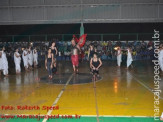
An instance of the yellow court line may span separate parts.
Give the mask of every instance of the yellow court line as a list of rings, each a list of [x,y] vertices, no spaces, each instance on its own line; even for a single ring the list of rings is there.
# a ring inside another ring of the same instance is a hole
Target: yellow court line
[[[53,107],[56,105],[63,93],[66,88],[66,87],[69,83],[72,78],[73,74],[69,77],[69,78],[61,91],[53,103],[52,106]],[[51,114],[53,110],[49,110],[47,114],[45,115],[50,115]],[[47,118],[43,118],[45,119],[41,122],[45,122],[49,119]]]

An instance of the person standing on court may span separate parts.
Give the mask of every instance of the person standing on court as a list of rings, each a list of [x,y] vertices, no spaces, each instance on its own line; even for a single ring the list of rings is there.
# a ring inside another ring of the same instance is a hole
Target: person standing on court
[[[28,59],[29,69],[32,69],[33,63],[33,56],[32,49],[33,48],[29,47],[28,52]]]
[[[47,69],[48,73],[50,79],[52,79],[52,75],[53,61],[54,63],[53,58],[54,60],[53,54],[51,50],[51,47],[50,49],[49,47],[48,52],[45,58],[45,68]]]
[[[23,51],[23,55],[22,56],[25,69],[25,71],[28,71],[28,50],[26,46]]]
[[[127,70],[131,64],[132,67],[132,61],[133,61],[131,49],[129,47],[127,50]]]
[[[88,51],[88,60],[90,61],[93,56],[95,52],[95,50],[93,44],[90,44]]]
[[[3,47],[2,50],[2,57],[1,55],[2,59],[2,64],[3,74],[6,76],[8,76],[8,62],[5,51],[5,47]]]
[[[119,68],[121,66],[122,58],[122,54],[121,49],[122,48],[118,47],[117,52],[117,64]]]
[[[21,65],[21,54],[19,54],[18,49],[17,47],[14,54],[14,58],[15,66],[16,74],[20,74],[21,70],[20,63]]]
[[[38,63],[38,53],[36,47],[35,47],[33,51],[33,55],[34,63],[34,67],[37,67]]]
[[[93,81],[96,81],[97,79],[98,76],[99,78],[99,69],[102,65],[102,62],[100,58],[99,59],[96,53],[94,53],[93,56],[90,61],[90,66],[92,70],[93,77]]]
[[[2,60],[2,49],[0,49],[0,74],[1,76],[1,71],[3,71],[3,67]]]
[[[54,43],[53,41],[52,44],[50,48],[51,48],[51,52],[53,53],[53,67],[54,69],[58,67],[56,67],[57,65],[57,57],[58,51],[56,45],[55,41]],[[54,71],[54,73],[55,73],[55,72]]]
[[[71,49],[71,59],[73,67],[73,69],[74,73],[78,73],[79,57],[80,46],[77,44],[76,43],[74,39],[74,37],[71,41],[72,46]]]

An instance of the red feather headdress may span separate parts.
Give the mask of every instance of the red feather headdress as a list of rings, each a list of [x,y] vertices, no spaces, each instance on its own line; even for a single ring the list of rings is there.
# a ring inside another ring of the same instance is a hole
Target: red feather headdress
[[[80,47],[80,48],[83,47],[86,41],[87,34],[84,34],[78,39],[74,34],[73,37],[75,41]]]

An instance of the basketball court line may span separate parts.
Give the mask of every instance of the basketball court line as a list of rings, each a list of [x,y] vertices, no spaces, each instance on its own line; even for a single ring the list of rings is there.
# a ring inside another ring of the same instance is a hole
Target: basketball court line
[[[68,85],[83,85],[92,83],[94,82],[90,82],[88,83],[82,83],[70,84]],[[101,79],[100,79],[95,82],[98,82],[104,79],[103,78],[101,75]],[[59,84],[58,83],[58,85],[59,85]]]
[[[69,77],[69,79],[68,80],[64,86],[64,87],[61,91],[58,96],[55,100],[52,105],[52,107],[56,105],[63,93],[66,88],[66,87],[69,83],[72,78],[73,74]],[[98,115],[94,115],[97,117],[97,122],[99,122],[99,115],[97,103],[97,99],[96,95],[97,97],[96,92],[96,86],[94,81],[94,93],[95,97],[96,109],[96,114]],[[53,110],[49,110],[47,114],[44,116],[49,115],[51,114]],[[41,122],[45,122],[49,119],[47,118],[43,118],[45,119]],[[73,85],[80,85],[78,84],[70,84]],[[97,82],[103,79],[103,76],[102,79],[98,80]],[[75,116],[75,115],[74,114],[74,116]]]
[[[53,104],[53,106],[55,106],[59,100],[63,93],[63,92],[66,88],[66,87],[69,83],[73,76],[73,73],[69,78],[67,82],[65,83],[67,84],[61,84],[65,86],[64,87],[61,91],[56,99]],[[154,117],[152,116],[126,116],[112,115],[101,115],[99,116],[98,114],[98,117]],[[144,84],[142,84],[144,83],[135,77],[137,76],[135,76],[131,73],[134,79],[140,84],[151,92],[153,93],[152,89],[146,85]],[[97,117],[97,115],[82,115],[80,116],[87,117]],[[47,116],[49,112],[51,115],[52,110],[50,113],[50,109],[47,114]],[[78,84],[77,84],[75,85],[80,85]],[[47,122],[45,121],[44,121],[42,122]],[[94,90],[96,89],[95,87]],[[162,97],[161,99],[163,99]]]
[[[96,93],[97,95],[96,90],[96,81],[94,81],[94,93],[96,106],[96,111],[97,117],[96,115],[97,121],[98,122],[99,122],[99,117],[98,106],[97,101],[97,97]]]
[[[74,74],[71,74],[71,75],[67,81],[63,88],[53,103],[52,106],[53,107],[56,105],[63,93],[69,83],[72,78]],[[49,110],[47,114],[45,115],[50,115],[51,114],[53,110]],[[43,118],[45,119],[41,122],[45,122],[49,119],[47,118]]]
[[[80,83],[68,84],[71,85],[83,85],[93,83],[92,80],[91,82],[85,83]],[[53,85],[64,85],[66,84],[53,83],[50,84]],[[96,82],[100,82],[99,81],[103,80],[103,76],[99,76],[102,78],[96,81]],[[45,83],[48,84],[50,83]],[[77,73],[76,75],[78,75]]]
[[[149,87],[142,82],[138,79],[137,80],[136,76],[131,73],[134,79],[140,84],[152,93],[154,93],[152,88]],[[160,99],[163,100],[163,97],[159,96]]]

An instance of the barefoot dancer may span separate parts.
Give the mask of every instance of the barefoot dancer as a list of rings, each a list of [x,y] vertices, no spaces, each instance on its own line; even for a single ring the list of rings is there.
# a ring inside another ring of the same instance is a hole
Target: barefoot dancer
[[[119,47],[118,46],[117,55],[117,64],[119,68],[121,66],[122,58],[121,48]]]
[[[51,48],[54,58],[56,58],[58,53],[57,46],[56,48],[56,43],[54,41],[51,46]]]
[[[89,46],[89,49],[88,49],[88,60],[90,62],[91,58],[93,58],[93,56],[95,52],[94,46],[92,44]],[[92,74],[92,71],[91,72],[92,68],[90,67],[90,72]],[[90,66],[91,66],[91,65]]]
[[[33,64],[33,55],[31,47],[29,47],[28,52],[28,59],[29,69],[34,69],[32,68]]]
[[[2,70],[3,68],[3,74],[6,76],[8,76],[8,62],[5,51],[5,47],[3,47],[2,50],[2,57],[1,55],[2,59],[2,68],[3,66]]]
[[[20,63],[21,65],[21,56],[18,51],[18,48],[16,48],[16,50],[14,54],[14,58],[15,66],[16,74],[20,74],[21,70]]]
[[[73,67],[74,73],[78,73],[79,58],[79,51],[81,51],[81,48],[84,46],[86,39],[87,34],[83,34],[78,40],[75,35],[73,35],[73,39],[71,41],[72,45],[71,58],[72,63]]]
[[[71,57],[71,59],[73,67],[74,73],[78,73],[79,57],[78,56],[80,50],[80,46],[77,44],[76,43],[74,39],[71,40],[72,45],[72,49],[71,54],[72,52]]]
[[[28,51],[27,46],[23,51],[23,55],[22,55],[24,66],[26,71],[28,71]]]
[[[38,55],[36,47],[35,47],[33,51],[33,57],[34,63],[34,67],[37,67],[38,63]]]
[[[98,74],[99,76],[99,68],[101,67],[102,63],[101,59],[97,57],[97,56],[96,52],[93,56],[93,58],[91,58],[90,62],[90,66],[92,69],[93,77],[93,81],[96,81],[97,79]]]
[[[45,59],[45,68],[48,70],[49,78],[52,79],[52,74],[53,62],[53,58],[54,60],[53,55],[50,48],[48,49],[48,53]]]
[[[131,50],[129,47],[127,50],[127,70],[130,65],[132,66],[132,61],[133,61],[132,57]]]
[[[3,67],[2,60],[2,49],[0,49],[0,74],[1,76],[1,71],[3,71]]]
[[[56,58],[54,58],[53,63],[52,73],[57,74],[57,69]]]
[[[57,43],[53,42],[50,48],[51,48],[51,50],[53,54],[53,67],[52,72],[55,73],[57,72],[57,66],[56,68],[57,64],[57,58],[56,60],[58,52],[56,45],[56,44]]]
[[[94,46],[91,44],[88,50],[88,60],[90,61],[93,56],[95,52]]]

